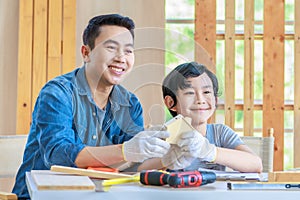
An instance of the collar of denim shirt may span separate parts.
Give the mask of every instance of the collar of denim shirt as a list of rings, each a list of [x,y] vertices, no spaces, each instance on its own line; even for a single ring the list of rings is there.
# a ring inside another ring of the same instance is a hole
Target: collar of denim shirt
[[[131,96],[129,91],[122,86],[120,85],[115,85],[112,90],[110,95],[109,100],[112,105],[112,108],[118,109],[121,106],[130,106],[130,100]],[[75,86],[78,90],[78,93],[81,95],[87,95],[91,100],[92,98],[92,94],[86,78],[85,71],[85,66],[82,66],[78,71],[75,77]]]

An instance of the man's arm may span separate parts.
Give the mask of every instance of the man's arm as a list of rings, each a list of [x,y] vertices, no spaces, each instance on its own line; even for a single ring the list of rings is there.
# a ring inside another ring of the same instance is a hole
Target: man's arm
[[[75,163],[78,167],[82,168],[91,167],[101,167],[108,166],[124,161],[124,159],[122,151],[122,143],[117,145],[101,146],[97,147],[93,147],[87,146],[80,152],[79,153],[75,161]]]

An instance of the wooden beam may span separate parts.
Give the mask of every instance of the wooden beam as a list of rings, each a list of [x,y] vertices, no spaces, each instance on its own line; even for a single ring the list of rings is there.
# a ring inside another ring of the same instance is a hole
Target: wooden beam
[[[195,0],[195,32],[194,36],[195,44],[195,61],[204,64],[209,69],[216,74],[216,67],[215,63],[216,59],[216,0]],[[211,123],[215,121],[215,113],[209,120]]]
[[[264,44],[263,51],[264,55],[263,62],[263,111],[263,136],[267,136],[269,128],[274,128],[275,145],[274,158],[274,171],[283,170],[284,152],[284,1],[280,0],[266,0],[264,3],[264,33],[263,40]]]
[[[244,39],[244,111],[244,123],[243,121],[244,129],[244,136],[253,136],[254,123],[253,119],[254,113],[253,115],[254,105],[254,0],[245,0],[245,13],[244,30],[245,34]]]
[[[294,67],[294,167],[300,167],[300,159],[299,155],[300,151],[300,67],[299,69],[300,63],[300,1],[296,0],[295,3],[295,31],[294,44],[295,42],[294,49],[295,47],[294,54],[294,60],[295,58]]]
[[[215,64],[216,56],[216,0],[195,0],[195,33],[194,37],[195,41],[195,61],[203,64],[207,66],[212,72],[216,73],[216,68]]]
[[[225,19],[225,124],[234,129],[235,115],[235,107],[234,103],[235,97],[235,0],[226,0],[225,11],[226,14]]]

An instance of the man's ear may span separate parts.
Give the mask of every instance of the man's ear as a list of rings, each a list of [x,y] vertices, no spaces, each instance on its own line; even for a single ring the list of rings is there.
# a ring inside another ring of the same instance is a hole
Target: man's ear
[[[89,46],[85,45],[82,45],[81,49],[81,53],[83,58],[83,61],[86,63],[90,62],[90,60],[89,56],[90,50]]]
[[[172,110],[172,111],[176,112],[176,106],[174,106],[174,101],[172,97],[168,95],[166,97],[165,95],[164,102],[168,109]]]

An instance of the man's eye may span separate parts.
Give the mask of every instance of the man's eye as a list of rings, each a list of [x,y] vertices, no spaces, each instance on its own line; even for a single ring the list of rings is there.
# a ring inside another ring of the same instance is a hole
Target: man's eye
[[[106,48],[110,50],[116,50],[116,47],[114,46],[107,46]]]
[[[210,94],[212,92],[208,90],[209,91],[204,91],[204,94]]]

